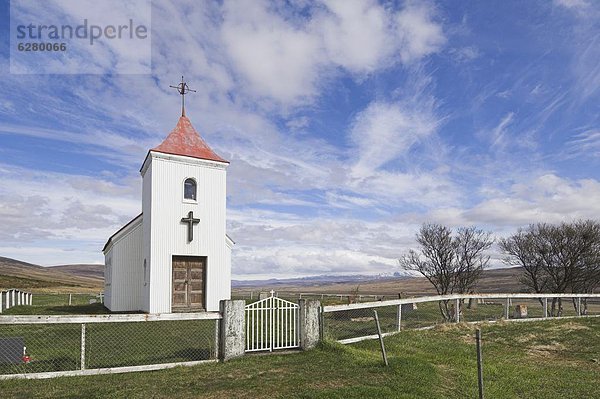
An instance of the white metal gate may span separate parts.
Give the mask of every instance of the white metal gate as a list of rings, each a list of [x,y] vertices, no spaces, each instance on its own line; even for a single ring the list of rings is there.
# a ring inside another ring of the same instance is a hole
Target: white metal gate
[[[273,291],[271,291],[271,296],[248,305],[245,307],[246,327],[246,352],[261,351],[271,351],[279,349],[296,348],[299,346],[298,331],[298,304],[275,297]]]

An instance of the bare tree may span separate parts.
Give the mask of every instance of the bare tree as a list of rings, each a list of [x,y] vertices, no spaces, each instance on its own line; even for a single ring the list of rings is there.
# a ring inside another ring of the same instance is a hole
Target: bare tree
[[[494,243],[490,233],[473,227],[459,228],[455,236],[450,228],[439,224],[424,224],[416,235],[416,240],[420,247],[419,251],[411,250],[399,259],[400,266],[407,270],[419,272],[433,285],[439,295],[443,295],[455,293],[471,293],[480,277],[483,270],[489,262],[489,257],[483,253]],[[445,320],[452,320],[454,315],[449,306],[448,301],[441,301],[439,305],[442,316]]]
[[[511,236],[500,240],[500,247],[507,255],[505,262],[510,265],[522,266],[525,270],[520,281],[536,293],[592,292],[600,286],[600,223],[590,220],[554,225],[543,223],[533,224]],[[551,312],[552,316],[560,316],[563,310],[562,305],[562,299],[553,299]],[[574,300],[572,305],[577,306]]]

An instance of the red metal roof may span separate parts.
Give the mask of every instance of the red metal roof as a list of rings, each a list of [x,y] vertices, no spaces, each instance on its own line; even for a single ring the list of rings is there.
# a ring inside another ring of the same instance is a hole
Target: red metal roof
[[[161,144],[150,151],[152,151],[176,155],[188,156],[190,157],[215,161],[219,162],[230,163],[222,158],[214,152],[200,136],[198,132],[195,130],[190,121],[186,116],[181,116],[176,126]]]

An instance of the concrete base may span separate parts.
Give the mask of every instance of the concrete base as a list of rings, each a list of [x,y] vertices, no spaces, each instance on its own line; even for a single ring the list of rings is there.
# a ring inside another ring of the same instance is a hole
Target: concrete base
[[[243,356],[245,352],[245,331],[244,327],[245,309],[245,300],[222,300],[220,303],[220,308],[222,315],[220,326],[220,340],[219,357],[223,362],[238,357]]]

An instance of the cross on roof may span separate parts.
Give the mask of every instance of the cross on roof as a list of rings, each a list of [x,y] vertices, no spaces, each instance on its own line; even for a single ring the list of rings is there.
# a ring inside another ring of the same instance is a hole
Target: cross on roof
[[[189,211],[187,217],[188,218],[182,218],[180,222],[188,224],[188,242],[194,241],[193,240],[193,228],[194,224],[198,224],[200,221],[200,219],[194,218],[193,215],[193,211]]]
[[[177,89],[180,94],[182,98],[182,116],[185,116],[185,94],[189,92],[196,92],[196,90],[193,90],[189,88],[188,84],[184,81],[184,77],[182,75],[181,82],[176,86],[171,85],[168,87]]]

